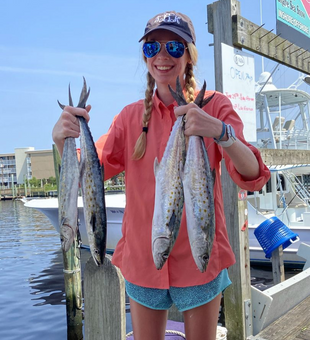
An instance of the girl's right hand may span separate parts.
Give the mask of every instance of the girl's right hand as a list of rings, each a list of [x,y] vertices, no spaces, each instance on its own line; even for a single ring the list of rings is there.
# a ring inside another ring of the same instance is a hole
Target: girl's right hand
[[[65,107],[54,127],[52,133],[52,137],[61,155],[63,150],[64,142],[67,137],[71,137],[78,138],[80,135],[80,131],[79,120],[77,116],[81,116],[85,118],[88,123],[90,118],[89,113],[91,109],[91,105],[87,105],[85,109],[76,107],[66,106]]]

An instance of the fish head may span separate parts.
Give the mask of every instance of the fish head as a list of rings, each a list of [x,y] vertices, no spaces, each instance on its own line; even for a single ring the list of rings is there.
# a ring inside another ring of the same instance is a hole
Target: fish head
[[[60,235],[61,245],[62,249],[66,252],[69,250],[73,243],[75,238],[74,228],[72,227],[70,222],[67,218],[63,218],[61,221],[60,226]]]
[[[101,252],[100,254],[100,249],[96,248],[94,248],[92,254],[92,256],[96,265],[99,266],[102,264],[103,264],[104,256],[103,258]]]
[[[194,256],[195,262],[198,268],[202,273],[206,271],[209,262],[210,254],[210,249],[207,243],[197,241],[195,245],[192,248],[193,251],[194,249],[195,254],[193,254]]]
[[[96,240],[92,246],[90,246],[92,256],[96,265],[99,266],[103,264],[105,256],[106,248],[105,240],[103,238],[99,237],[94,239]]]
[[[153,257],[155,265],[158,270],[162,269],[163,266],[168,258],[169,255],[171,250],[171,238],[167,237],[157,237],[153,242]]]

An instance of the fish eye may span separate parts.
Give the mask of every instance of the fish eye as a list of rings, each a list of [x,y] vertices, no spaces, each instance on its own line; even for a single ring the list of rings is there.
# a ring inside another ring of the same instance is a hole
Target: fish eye
[[[202,258],[204,262],[208,262],[209,261],[209,257],[208,254],[204,254],[202,257]]]
[[[165,260],[168,258],[168,253],[163,253],[162,256]]]

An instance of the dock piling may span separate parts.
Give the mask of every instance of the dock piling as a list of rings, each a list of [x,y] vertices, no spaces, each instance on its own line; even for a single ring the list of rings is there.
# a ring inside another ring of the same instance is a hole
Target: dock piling
[[[97,267],[92,258],[86,262],[84,273],[84,317],[85,321],[84,326],[86,340],[126,340],[126,324],[125,301],[125,284],[124,279],[119,269],[112,264],[110,255],[106,255],[103,265]]]

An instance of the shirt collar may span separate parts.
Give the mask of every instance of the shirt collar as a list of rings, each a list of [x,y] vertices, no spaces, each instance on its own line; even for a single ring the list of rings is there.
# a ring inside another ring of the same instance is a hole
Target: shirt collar
[[[159,99],[157,90],[156,88],[153,98],[153,107],[158,114],[160,114],[161,118],[166,114],[169,114],[170,116],[171,109],[172,111],[174,107],[178,106],[177,102],[175,101],[167,107],[163,102]]]

